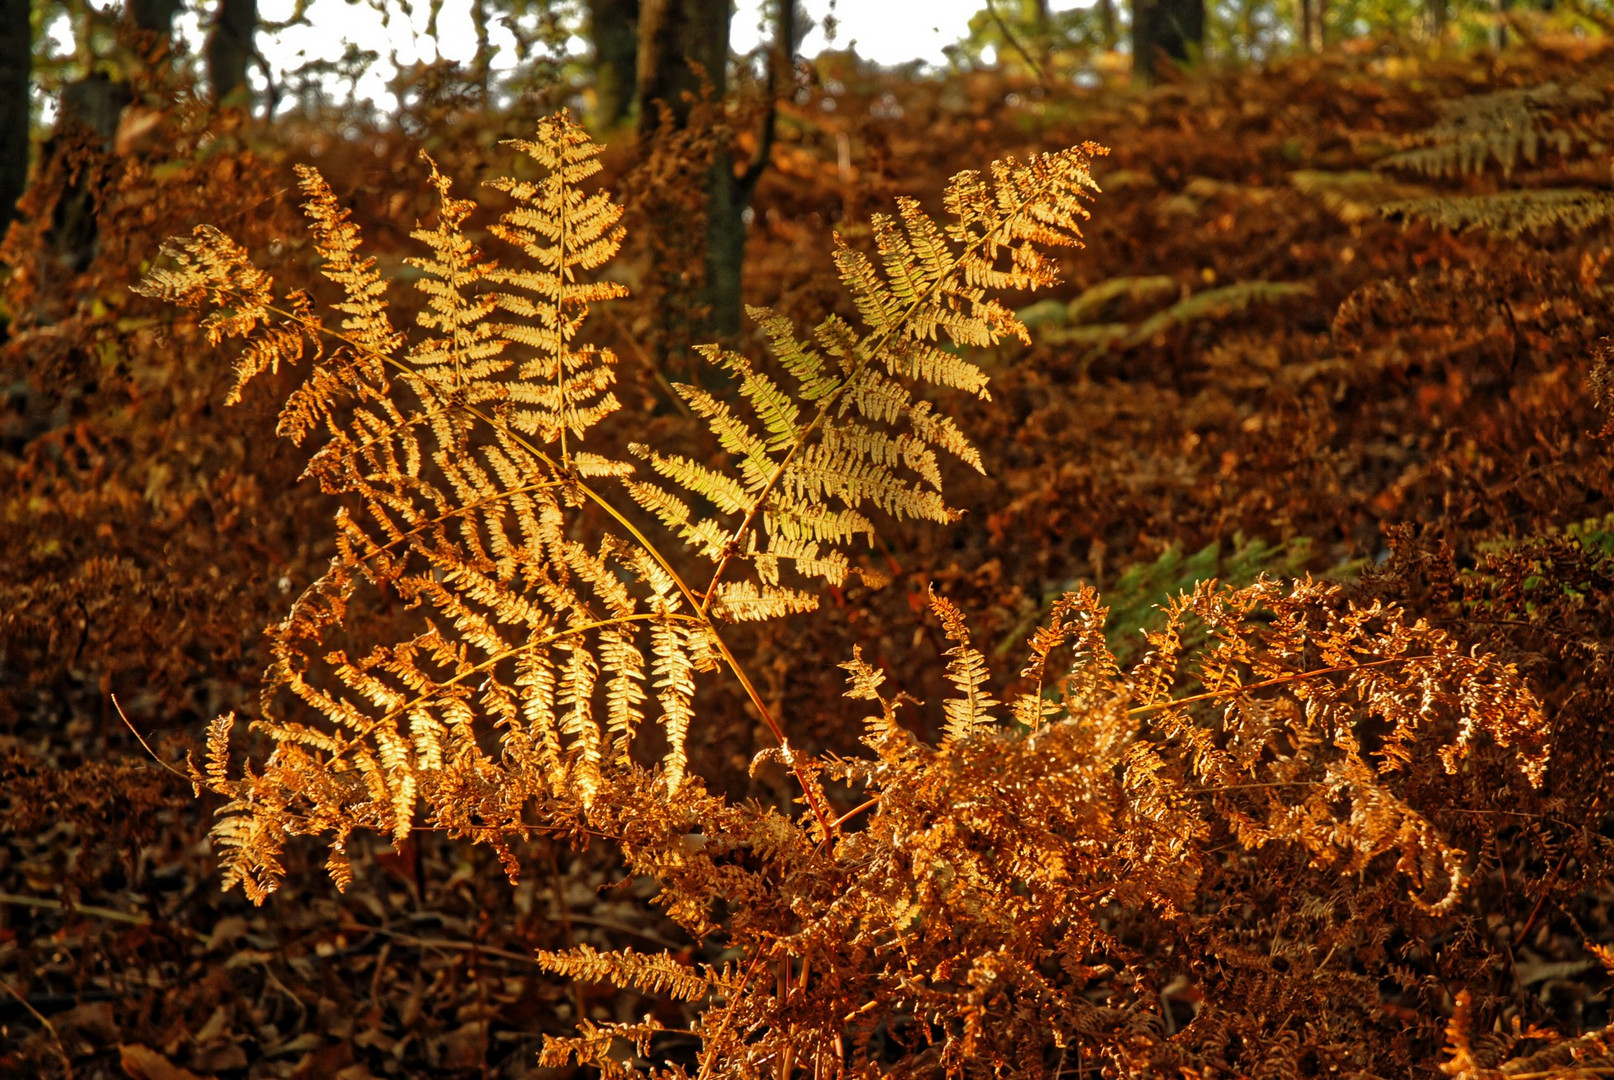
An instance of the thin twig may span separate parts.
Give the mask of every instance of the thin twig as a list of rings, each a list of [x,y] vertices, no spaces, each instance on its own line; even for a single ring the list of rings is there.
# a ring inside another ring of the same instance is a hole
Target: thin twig
[[[6,905],[64,912],[68,914],[79,914],[87,917],[137,926],[152,926],[152,921],[147,915],[122,912],[114,909],[89,905],[70,906],[58,900],[20,895],[0,892],[0,905]]]
[[[360,932],[380,935],[401,943],[424,949],[436,949],[448,951],[471,952],[481,956],[494,956],[532,966],[540,966],[536,957],[470,942],[457,941],[446,939],[423,938],[377,926],[362,923],[355,920],[340,927],[343,932]]]
[[[117,700],[116,695],[112,694],[110,698],[119,716],[132,732],[151,758],[164,768],[187,782],[191,782],[192,778],[184,772],[174,767],[161,759],[150,746],[140,732],[135,727],[126,715]]]
[[[987,10],[1008,44],[1018,52],[1046,89],[1051,85],[1045,70],[1030,54],[1002,17],[996,7],[994,0],[986,0]]]
[[[74,1074],[70,1057],[60,1036],[52,1022],[41,1013],[4,978],[0,976],[0,984],[38,1021],[51,1037],[63,1064],[67,1080],[73,1080]]]
[[[1556,884],[1560,873],[1568,858],[1570,853],[1567,847],[1549,876],[1535,905],[1523,928],[1517,936],[1516,940],[1523,942],[1535,925],[1552,890]]]
[[[622,340],[628,344],[651,374],[658,385],[672,403],[685,418],[695,420],[695,415],[655,360],[634,335],[629,333],[610,305],[600,305],[600,311],[618,332]]]

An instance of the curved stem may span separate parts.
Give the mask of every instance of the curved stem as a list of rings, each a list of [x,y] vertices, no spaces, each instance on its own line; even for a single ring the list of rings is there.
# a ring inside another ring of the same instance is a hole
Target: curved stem
[[[1432,655],[1396,657],[1298,672],[1261,681],[1149,704],[1132,708],[1127,711],[1127,716],[1138,716],[1179,706],[1220,699],[1251,691],[1305,681],[1327,675],[1425,660],[1438,659]]]

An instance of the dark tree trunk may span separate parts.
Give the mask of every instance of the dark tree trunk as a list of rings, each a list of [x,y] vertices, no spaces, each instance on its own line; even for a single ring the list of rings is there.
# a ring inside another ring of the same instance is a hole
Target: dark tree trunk
[[[16,203],[26,187],[29,157],[31,49],[31,13],[29,0],[0,0],[0,236],[16,215]]]
[[[686,125],[692,106],[708,86],[714,98],[721,98],[726,89],[726,66],[728,57],[730,8],[727,0],[641,0],[638,29],[637,78],[640,107],[639,129],[641,136],[654,132],[659,118],[654,103],[662,102],[671,112],[677,127]]]
[[[75,274],[85,269],[94,258],[98,240],[99,178],[103,170],[91,166],[95,156],[109,154],[124,107],[129,105],[133,97],[127,85],[98,72],[63,87],[57,131],[41,152],[48,163],[63,155],[75,164],[68,172],[68,182],[57,199],[48,238],[63,269]]]
[[[1117,16],[1114,0],[1098,0],[1097,6],[1103,47],[1108,50],[1114,49],[1118,41]]]
[[[775,36],[768,63],[766,86],[769,101],[753,155],[738,175],[725,152],[716,156],[710,187],[706,297],[711,331],[725,341],[738,337],[743,305],[742,272],[746,230],[745,215],[756,186],[768,163],[775,137],[778,95],[793,85],[794,57],[799,38],[796,0],[777,0]]]
[[[222,103],[233,96],[242,96],[247,87],[247,73],[249,65],[256,54],[253,38],[257,25],[257,0],[219,0],[212,29],[206,45],[207,68],[215,102]]]
[[[1320,52],[1325,45],[1324,22],[1326,15],[1326,0],[1297,0],[1297,34],[1302,51]]]
[[[593,66],[595,97],[593,123],[601,130],[613,129],[627,118],[633,103],[637,82],[638,28],[640,0],[589,0],[590,36],[594,46]]]
[[[658,132],[664,110],[675,130],[689,125],[694,105],[707,94],[720,99],[726,88],[730,10],[729,0],[640,0],[638,65],[639,131],[642,140]],[[725,144],[714,152],[705,175],[705,249],[703,282],[698,297],[675,298],[701,306],[706,314],[696,330],[703,340],[733,341],[741,326],[741,280],[746,229],[744,217],[752,192],[769,159],[774,139],[775,113],[770,100],[752,159],[738,168]],[[781,80],[790,81],[796,32],[796,10],[792,0],[781,0],[776,16],[777,35],[768,68],[767,86],[770,97],[778,91]],[[676,230],[678,223],[663,223],[670,230]]]
[[[128,0],[126,8],[126,17],[139,29],[166,39],[171,35],[173,19],[182,6],[180,0]]]
[[[1186,62],[1203,43],[1205,24],[1205,0],[1133,0],[1133,30],[1134,70],[1145,83],[1151,84],[1157,80],[1161,58],[1180,63]]]
[[[656,132],[664,108],[676,129],[687,127],[694,105],[704,94],[720,100],[726,88],[730,8],[727,0],[641,0],[637,70],[639,109],[638,129],[642,138]],[[739,322],[739,280],[743,255],[743,205],[737,205],[732,158],[721,148],[714,156],[706,175],[706,246],[703,283],[698,296],[676,297],[673,302],[704,307],[706,314],[696,331],[704,337],[726,339],[737,333]]]

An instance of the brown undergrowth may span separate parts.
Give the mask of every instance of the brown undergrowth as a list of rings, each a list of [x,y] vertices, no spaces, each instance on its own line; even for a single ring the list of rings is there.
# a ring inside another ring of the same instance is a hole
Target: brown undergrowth
[[[852,476],[873,506],[929,507],[932,475],[971,513],[945,529],[866,516],[878,545],[841,564],[743,539],[748,506],[772,530],[798,503],[770,503],[817,398],[772,390],[812,386],[779,321],[751,357],[713,353],[685,423],[624,340],[637,316],[564,324],[574,345],[500,328],[542,324],[545,285],[523,294],[488,270],[455,313],[389,291],[393,323],[435,317],[412,350],[346,345],[381,308],[283,323],[319,359],[261,377],[300,398],[332,439],[314,473],[346,504],[338,538],[310,528],[332,505],[285,495],[287,511],[249,517],[288,530],[290,596],[322,579],[267,640],[278,751],[244,780],[224,771],[222,736],[202,779],[231,798],[242,879],[311,898],[297,918],[232,908],[229,898],[160,903],[161,881],[205,883],[195,824],[162,824],[144,780],[18,758],[7,782],[19,851],[122,830],[167,836],[166,847],[101,854],[70,869],[81,897],[148,895],[152,905],[122,937],[86,933],[98,915],[11,906],[28,929],[58,925],[78,973],[46,964],[6,976],[50,1014],[41,987],[93,985],[96,948],[123,958],[179,950],[195,976],[182,1010],[139,1019],[85,997],[25,1054],[90,1063],[112,1029],[203,1072],[277,1074],[258,1052],[312,1038],[282,1061],[306,1074],[474,1071],[480,1061],[520,1074],[536,1028],[551,1066],[585,1061],[609,1074],[1577,1075],[1607,1065],[1609,451],[1586,379],[1607,329],[1606,231],[1557,218],[1530,244],[1412,216],[1385,183],[1488,190],[1584,185],[1598,67],[1514,63],[1428,70],[1419,89],[1354,59],[1175,86],[1117,107],[941,97],[818,110],[787,126],[781,164],[796,172],[762,189],[756,275],[801,327],[837,309],[853,325],[890,289],[892,238],[912,238],[921,218],[866,228],[865,211],[905,188],[940,206],[939,181],[983,138],[1024,157],[1090,135],[1117,152],[1091,166],[1105,193],[1079,255],[1059,258],[1071,284],[1044,306],[1010,292],[1004,310],[1032,339],[933,357],[933,370],[993,376],[990,400],[943,394],[926,418],[949,417],[995,487],[912,443],[857,437],[903,484],[842,467],[787,494],[844,512]],[[1512,85],[1545,137],[1535,159],[1405,176],[1394,155],[1444,144],[1428,84],[1455,100]],[[81,589],[105,614],[65,670],[38,670],[66,712],[94,700],[95,673],[120,648],[131,664],[187,638],[134,636],[139,590]],[[375,297],[328,191],[314,238],[338,287],[321,292],[291,258],[283,276],[322,300],[363,307]],[[631,356],[617,416],[569,411],[559,372],[606,392],[592,338]],[[286,833],[345,837],[350,895],[325,899]],[[143,329],[106,322],[123,353],[166,363],[194,331],[154,309]],[[806,256],[814,211],[876,259],[875,278]],[[430,352],[502,347],[527,372],[433,378]],[[455,231],[413,192],[396,206],[434,231],[425,280],[453,279]],[[436,840],[439,828],[510,843],[522,884]],[[194,713],[238,706],[244,677],[224,671],[210,697],[176,662],[172,684]],[[15,442],[59,473],[58,491],[99,475],[91,458],[47,457],[67,425]],[[37,593],[36,655],[59,663],[68,607]],[[386,198],[345,199],[397,269]],[[824,597],[826,610],[734,629],[745,603],[762,615]],[[289,219],[246,239],[257,257],[299,241]],[[269,453],[267,395],[248,389],[256,456]],[[165,527],[205,550],[216,525],[188,515]],[[546,251],[544,225],[507,218],[507,239]],[[658,602],[657,569],[690,586],[681,606]],[[48,860],[8,900],[52,895]],[[690,666],[715,658],[730,674],[687,690]],[[38,565],[22,584],[57,589],[66,563]],[[400,956],[420,950],[414,983],[389,993]],[[647,403],[658,415],[613,437],[606,429]],[[808,561],[826,588],[791,582],[789,563]],[[84,439],[119,411],[85,404]],[[654,895],[672,921],[649,921],[632,897]],[[59,516],[95,547],[93,514]],[[275,561],[237,550],[243,579]],[[529,599],[519,619],[499,621],[509,593]],[[254,600],[279,618],[276,584]]]

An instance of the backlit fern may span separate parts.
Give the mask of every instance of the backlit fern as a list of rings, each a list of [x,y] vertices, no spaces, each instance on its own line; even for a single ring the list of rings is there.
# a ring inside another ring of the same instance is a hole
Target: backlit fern
[[[328,319],[303,292],[280,296],[239,245],[210,227],[174,242],[144,291],[202,311],[210,339],[242,338],[237,385],[294,362],[309,368],[281,411],[281,432],[300,442],[319,436],[307,471],[338,500],[335,558],[275,628],[258,727],[275,745],[267,760],[233,770],[230,715],[214,721],[194,782],[227,798],[215,835],[232,882],[260,901],[276,885],[289,836],[330,835],[332,876],[347,882],[346,841],[358,829],[401,840],[420,822],[493,844],[515,874],[508,837],[536,831],[607,838],[705,957],[578,946],[537,955],[551,972],[700,1004],[686,1035],[703,1076],[1044,1075],[1075,1071],[1164,1076],[1186,1060],[1162,989],[1188,978],[1208,1004],[1196,1051],[1227,1075],[1249,1075],[1290,1044],[1331,1072],[1352,1064],[1350,1045],[1320,1027],[1298,1036],[1285,1020],[1318,1000],[1365,1025],[1384,970],[1375,933],[1449,916],[1464,899],[1470,861],[1414,796],[1464,783],[1539,784],[1547,752],[1547,719],[1515,670],[1394,607],[1315,582],[1202,583],[1166,604],[1137,662],[1123,665],[1105,642],[1106,611],[1091,588],[1074,587],[1052,603],[1017,684],[997,696],[962,609],[937,593],[929,602],[947,640],[941,745],[925,746],[898,717],[910,699],[854,647],[847,696],[868,708],[863,754],[815,758],[793,746],[721,635],[729,623],[783,616],[815,605],[817,582],[843,583],[885,516],[949,522],[944,458],[983,467],[959,423],[920,394],[932,386],[986,396],[987,377],[962,351],[1027,332],[993,294],[1054,284],[1051,249],[1079,245],[1093,145],[954,177],[940,224],[909,199],[872,223],[873,255],[839,244],[835,259],[858,321],[831,316],[804,334],[780,313],[753,309],[771,355],[702,350],[728,385],[678,388],[723,453],[706,458],[633,443],[629,459],[582,449],[619,410],[612,353],[586,346],[587,311],[623,290],[589,277],[618,250],[618,208],[588,186],[600,151],[562,114],[517,146],[540,166],[541,179],[494,181],[513,205],[487,231],[518,250],[507,265],[485,256],[465,231],[474,208],[431,166],[441,209],[413,266],[425,304],[412,340],[390,322],[385,282],[330,188],[313,169],[299,173],[324,274],[342,294]],[[727,670],[779,743],[757,756],[793,772],[806,812],[720,798],[686,769],[698,674]],[[687,1061],[662,1056],[661,1021],[601,1022],[579,1015],[576,1037],[549,1039],[545,1064],[688,1077]],[[1158,328],[1293,294],[1288,285],[1251,281],[1180,302]],[[404,598],[413,629],[384,643],[366,638],[361,603],[388,594]],[[668,750],[654,769],[633,753],[647,720],[663,732]],[[1249,876],[1271,872],[1277,897],[1255,915]],[[1333,936],[1327,951],[1294,945],[1291,921]],[[1096,310],[1132,290],[1090,296]]]
[[[986,396],[986,375],[955,350],[1027,333],[991,292],[1047,286],[1058,279],[1048,248],[1079,244],[1091,145],[957,176],[947,189],[945,225],[904,199],[896,217],[876,217],[873,259],[841,243],[835,257],[862,326],[830,316],[803,341],[785,317],[754,311],[773,348],[766,364],[713,348],[704,355],[736,380],[738,404],[691,385],[679,390],[733,461],[726,469],[640,446],[644,467],[581,450],[589,431],[617,410],[614,355],[580,344],[588,306],[623,294],[621,286],[587,279],[618,250],[620,208],[583,183],[598,170],[598,147],[565,115],[545,120],[535,140],[515,143],[544,170],[541,181],[494,180],[515,204],[489,230],[524,255],[516,269],[491,262],[463,232],[472,207],[431,167],[441,204],[436,227],[416,229],[423,337],[409,345],[387,318],[386,283],[359,250],[359,233],[317,171],[298,170],[323,273],[344,292],[332,326],[302,292],[283,297],[227,236],[206,226],[167,247],[174,264],[147,277],[146,293],[203,309],[210,339],[244,338],[236,389],[262,371],[311,358],[310,373],[285,403],[279,430],[300,442],[317,431],[324,437],[307,469],[325,491],[347,497],[337,517],[338,556],[270,634],[273,657],[257,726],[278,744],[261,774],[230,780],[224,747],[231,717],[216,722],[208,764],[197,780],[232,796],[217,833],[230,855],[229,877],[260,899],[275,883],[279,845],[293,832],[334,835],[333,873],[344,876],[343,841],[358,826],[405,838],[422,800],[430,821],[498,844],[528,798],[594,799],[604,770],[624,760],[649,709],[666,734],[663,790],[676,793],[684,777],[696,673],[729,666],[781,741],[785,738],[718,634],[721,623],[772,618],[814,607],[813,578],[839,584],[851,569],[849,550],[875,535],[873,512],[947,522],[957,514],[942,497],[942,452],[980,469],[980,456],[951,418],[917,393],[927,383]],[[353,656],[323,646],[362,583],[392,589],[422,613],[416,633]],[[705,582],[689,581],[626,514],[624,494],[712,564]],[[477,741],[487,728],[499,731],[499,761]],[[314,722],[287,712],[288,697],[304,705]]]

